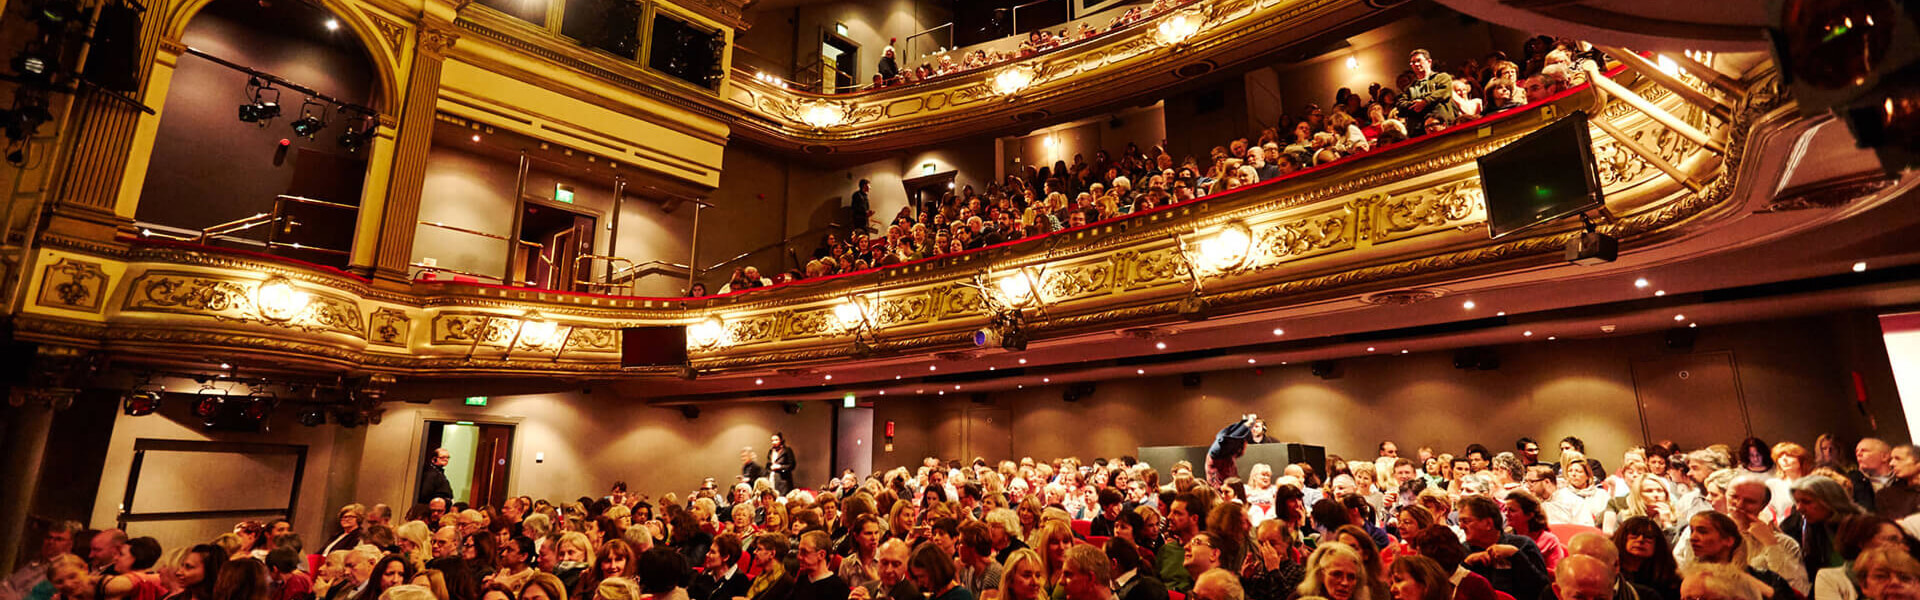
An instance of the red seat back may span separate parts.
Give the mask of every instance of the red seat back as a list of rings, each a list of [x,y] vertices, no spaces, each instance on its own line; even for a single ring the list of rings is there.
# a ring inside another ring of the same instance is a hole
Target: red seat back
[[[1091,522],[1086,520],[1073,520],[1071,523],[1072,530],[1077,537],[1084,538],[1090,536],[1091,526]]]
[[[1605,535],[1601,529],[1589,526],[1573,524],[1549,524],[1549,531],[1564,544],[1571,541],[1572,537],[1579,534],[1589,532]]]

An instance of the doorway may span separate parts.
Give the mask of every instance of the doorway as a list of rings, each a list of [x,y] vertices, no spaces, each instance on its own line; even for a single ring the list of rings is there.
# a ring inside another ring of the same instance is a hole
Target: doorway
[[[823,35],[823,42],[821,48],[821,69],[822,93],[835,93],[853,91],[860,86],[857,80],[859,45],[835,33],[828,32]]]
[[[515,224],[515,233],[510,251],[508,271],[509,281],[514,284],[556,291],[580,291],[579,275],[576,271],[579,257],[592,254],[597,213],[568,204],[532,198],[523,198]]]
[[[957,172],[951,170],[902,180],[903,186],[907,199],[922,211],[939,211],[942,207],[940,201],[949,193],[957,194],[955,187]]]
[[[499,506],[508,496],[514,432],[514,426],[507,424],[477,423],[470,421],[427,421],[424,452],[431,453],[437,448],[446,448],[451,455],[445,473],[453,489],[454,502],[466,502],[471,506]],[[425,455],[419,460],[424,465]]]

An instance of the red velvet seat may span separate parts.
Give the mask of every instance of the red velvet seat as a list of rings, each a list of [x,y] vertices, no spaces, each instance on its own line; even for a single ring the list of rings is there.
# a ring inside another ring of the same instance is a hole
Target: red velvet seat
[[[1562,543],[1563,545],[1570,541],[1572,537],[1581,533],[1585,533],[1589,532],[1605,535],[1601,529],[1589,526],[1573,524],[1549,524],[1549,531],[1555,535]]]
[[[1090,535],[1091,527],[1091,522],[1086,520],[1073,520],[1071,523],[1072,530],[1077,537],[1084,539]]]

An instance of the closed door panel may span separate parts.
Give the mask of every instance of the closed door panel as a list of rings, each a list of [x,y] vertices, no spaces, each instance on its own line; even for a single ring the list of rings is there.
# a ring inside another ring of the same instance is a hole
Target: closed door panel
[[[1749,437],[1749,425],[1733,356],[1729,351],[1669,356],[1632,362],[1632,374],[1647,444],[1670,439],[1683,448],[1700,448],[1712,444]]]

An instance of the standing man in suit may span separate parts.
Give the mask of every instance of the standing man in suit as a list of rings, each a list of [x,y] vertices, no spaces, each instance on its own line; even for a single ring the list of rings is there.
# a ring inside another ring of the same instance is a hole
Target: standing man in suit
[[[796,461],[792,451],[784,442],[784,433],[775,432],[771,437],[771,445],[767,461],[767,466],[772,485],[777,493],[784,494],[794,489],[794,469]]]
[[[415,500],[415,504],[430,504],[434,498],[445,499],[448,503],[452,503],[453,491],[449,481],[445,474],[445,468],[450,460],[450,452],[444,448],[436,448],[424,469],[420,484]]]
[[[755,462],[755,453],[750,446],[743,449],[741,455],[742,462],[741,475],[745,483],[751,484],[762,477],[765,477],[767,473],[766,469],[759,464]]]
[[[870,199],[870,181],[862,178],[858,183],[858,190],[851,195],[850,217],[851,221],[849,228],[851,238],[853,232],[857,232],[862,236],[871,233],[870,221],[872,214]]]

